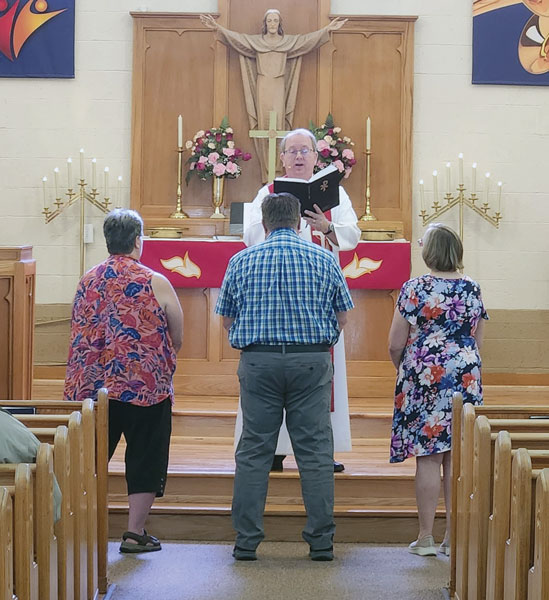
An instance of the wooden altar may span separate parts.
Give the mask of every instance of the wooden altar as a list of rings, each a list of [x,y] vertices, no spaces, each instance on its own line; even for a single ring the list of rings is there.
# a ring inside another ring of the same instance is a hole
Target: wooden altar
[[[184,312],[184,344],[178,355],[178,364],[174,382],[177,397],[235,397],[239,394],[236,372],[240,352],[230,347],[221,318],[213,312],[219,293],[219,288],[229,257],[245,245],[235,242],[220,242],[192,240],[146,240],[141,261],[170,279],[175,288]],[[340,262],[344,273],[350,273],[347,277],[355,307],[349,314],[349,321],[345,329],[345,338],[349,393],[350,397],[379,396],[379,390],[363,388],[379,384],[379,374],[386,371],[388,333],[393,313],[395,300],[401,285],[410,275],[410,244],[406,242],[360,242],[356,250],[340,253]],[[349,272],[348,267],[355,256],[379,262],[378,280],[372,273],[365,272],[361,275]],[[209,269],[217,272],[210,278],[204,271]]]
[[[4,399],[31,399],[33,368],[34,312],[35,271],[36,267],[31,245],[18,247],[0,247],[0,337],[2,341],[0,348],[0,397]]]

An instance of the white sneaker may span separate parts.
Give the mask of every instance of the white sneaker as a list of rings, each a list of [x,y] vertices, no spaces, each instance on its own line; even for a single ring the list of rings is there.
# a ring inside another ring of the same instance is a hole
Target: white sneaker
[[[438,551],[440,553],[445,555],[446,556],[450,556],[450,544],[449,542],[443,541],[440,545]]]
[[[429,535],[417,540],[413,542],[408,546],[408,550],[410,553],[422,556],[437,556],[437,551],[435,547],[434,539],[432,535]]]

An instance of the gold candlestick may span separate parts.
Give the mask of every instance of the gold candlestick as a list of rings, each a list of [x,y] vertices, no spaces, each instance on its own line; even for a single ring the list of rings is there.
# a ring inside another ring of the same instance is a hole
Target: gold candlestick
[[[371,195],[371,188],[370,184],[371,178],[371,149],[368,147],[366,151],[366,177],[365,210],[364,214],[360,217],[359,221],[375,221],[378,219],[372,214],[370,205]]]
[[[185,219],[190,217],[182,210],[182,204],[181,200],[182,196],[182,154],[184,150],[182,146],[178,146],[177,153],[178,151],[178,161],[177,184],[177,195],[176,210],[170,216],[170,218],[181,219]]]

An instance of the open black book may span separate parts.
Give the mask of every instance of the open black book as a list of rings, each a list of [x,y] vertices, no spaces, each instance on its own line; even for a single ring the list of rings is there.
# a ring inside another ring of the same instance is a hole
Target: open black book
[[[313,204],[317,204],[324,213],[338,205],[339,205],[339,182],[344,177],[344,172],[340,172],[333,164],[316,173],[308,180],[289,178],[278,178],[274,179],[274,193],[288,192],[294,195],[300,200],[301,206],[301,214],[303,217],[305,209],[314,212]]]

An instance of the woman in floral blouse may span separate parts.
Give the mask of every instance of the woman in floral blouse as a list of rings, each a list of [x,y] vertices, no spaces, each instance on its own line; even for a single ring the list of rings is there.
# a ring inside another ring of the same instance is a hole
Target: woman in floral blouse
[[[452,396],[454,392],[461,392],[466,403],[482,404],[481,365],[479,350],[482,341],[484,320],[488,317],[483,305],[479,285],[458,271],[462,268],[463,246],[458,236],[452,229],[441,224],[433,224],[427,229],[422,243],[422,257],[431,273],[407,281],[403,286],[397,304],[389,336],[389,352],[397,373],[390,462],[401,462],[411,456],[416,457],[416,496],[419,520],[419,536],[408,548],[411,553],[422,555],[437,555],[432,534],[436,508],[440,491],[440,475],[442,464],[446,509],[446,534],[439,550],[449,555],[449,535],[451,468],[450,460]]]

